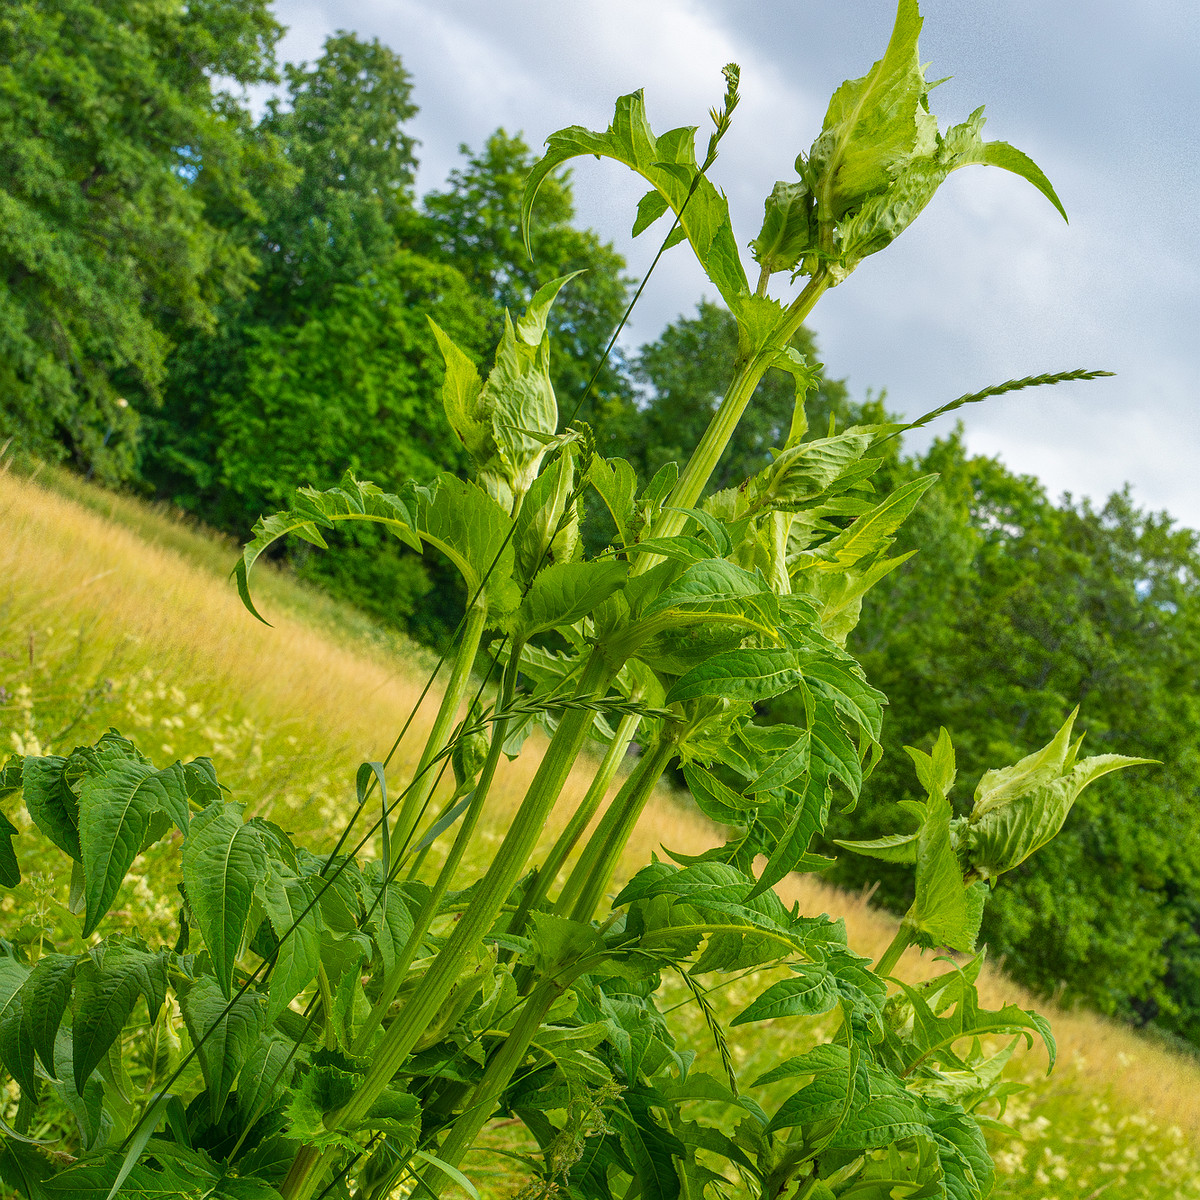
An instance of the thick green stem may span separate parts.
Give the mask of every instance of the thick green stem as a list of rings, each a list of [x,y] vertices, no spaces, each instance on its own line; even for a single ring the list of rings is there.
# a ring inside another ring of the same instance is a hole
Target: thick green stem
[[[386,978],[380,993],[355,1037],[352,1052],[358,1056],[366,1053],[371,1039],[406,978],[416,953],[438,913],[442,899],[449,889],[483,811],[503,749],[508,723],[506,719],[495,723],[488,754],[448,856],[414,922],[414,928],[396,962]],[[509,707],[514,693],[522,646],[514,643],[501,685],[501,709]]]
[[[578,840],[596,813],[632,741],[641,719],[639,714],[627,714],[622,720],[587,792],[524,894],[509,925],[509,933],[520,934],[529,911],[544,899]]]
[[[880,976],[886,976],[892,973],[906,949],[913,943],[910,929],[906,921],[902,921],[899,930],[879,960],[873,968],[873,973]]]
[[[538,984],[528,997],[516,1022],[504,1042],[490,1058],[480,1081],[470,1096],[462,1112],[455,1121],[446,1140],[437,1152],[440,1160],[457,1167],[491,1115],[493,1108],[514,1074],[520,1066],[555,1000],[564,989],[562,985],[546,980]],[[432,1171],[423,1181],[436,1197],[442,1191],[447,1181],[443,1172]]]
[[[405,1006],[373,1050],[373,1063],[358,1091],[343,1109],[326,1120],[331,1127],[352,1127],[361,1120],[392,1079],[451,992],[466,965],[501,912],[523,870],[583,744],[594,715],[589,709],[566,710],[526,795],[488,869],[479,882],[472,901]],[[589,696],[608,685],[610,673],[599,650],[593,651],[578,683],[576,695]]]
[[[486,622],[486,597],[480,596],[468,614],[462,637],[440,705],[415,772],[413,781],[400,807],[392,834],[393,843],[401,849],[405,847],[417,824],[436,783],[437,773],[431,769],[434,758],[445,748],[456,721],[458,711],[469,686],[472,669]]]
[[[589,922],[605,892],[644,807],[676,751],[676,741],[666,730],[652,751],[647,753],[616,796],[586,847],[555,907],[556,913],[567,913],[574,921]]]
[[[827,273],[822,270],[812,277],[795,301],[790,305],[769,344],[741,363],[719,407],[676,484],[652,530],[653,537],[675,536],[682,531],[687,519],[678,509],[694,507],[699,500],[762,377],[775,360],[781,348],[786,347],[831,281]],[[640,555],[634,573],[642,573],[660,560],[654,555]]]

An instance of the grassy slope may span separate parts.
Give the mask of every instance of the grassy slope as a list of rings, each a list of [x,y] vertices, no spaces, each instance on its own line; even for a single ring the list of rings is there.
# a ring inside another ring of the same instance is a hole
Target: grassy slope
[[[364,759],[382,759],[416,698],[425,656],[381,634],[361,618],[265,569],[256,580],[256,595],[273,628],[250,619],[224,578],[235,549],[138,504],[55,475],[50,489],[7,475],[0,478],[0,750],[64,749],[117,725],[157,759],[210,754],[236,796],[292,828],[330,834],[353,808],[353,769]],[[1057,1012],[1037,1003],[1052,1018],[1060,1049],[1059,1067],[1047,1082],[1040,1052],[1027,1053],[1017,1069],[1031,1089],[1011,1102],[1006,1120],[1021,1136],[995,1142],[1001,1171],[995,1194],[1016,1197],[1156,1197],[1200,1195],[1200,1065],[1091,1015]],[[838,894],[811,877],[794,877],[779,889],[805,911],[844,913],[856,949],[876,957],[891,938],[895,923],[860,898]],[[634,870],[661,844],[693,851],[712,841],[704,823],[664,795],[648,813],[631,844],[627,867]],[[734,1053],[750,1066],[796,1051],[806,1034],[801,1021],[739,1028]],[[65,883],[34,871],[17,892],[0,900],[0,928],[65,899]],[[528,760],[507,767],[484,843],[495,843],[533,768]],[[133,920],[170,922],[174,910],[145,877],[131,881],[124,901]],[[996,971],[987,972],[981,989],[988,1006],[1031,1000]],[[401,746],[391,772],[398,783],[419,746],[420,722]],[[900,971],[915,979],[937,968],[910,951]],[[682,1010],[697,1049],[706,1054],[703,1026]],[[733,985],[722,1002],[735,1005],[746,985]]]

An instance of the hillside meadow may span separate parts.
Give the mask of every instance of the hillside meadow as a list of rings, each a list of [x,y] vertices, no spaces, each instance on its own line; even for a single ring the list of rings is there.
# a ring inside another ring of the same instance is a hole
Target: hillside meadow
[[[255,593],[272,626],[259,625],[242,607],[227,576],[237,548],[164,513],[56,473],[29,480],[11,471],[0,474],[0,746],[5,753],[45,753],[92,740],[111,725],[134,739],[157,762],[209,754],[222,780],[249,809],[312,837],[314,850],[326,844],[354,807],[354,771],[361,761],[384,758],[415,703],[433,660],[429,653],[278,573],[262,569]],[[1042,1200],[1103,1197],[1107,1200],[1200,1196],[1200,1062],[1087,1013],[1062,1011],[1027,996],[996,969],[986,969],[979,991],[988,1008],[1015,1001],[1049,1015],[1059,1044],[1059,1065],[1047,1080],[1043,1052],[1017,1047],[1010,1071],[1027,1085],[1000,1116],[992,1142],[999,1172],[994,1196]],[[844,914],[854,949],[877,958],[895,933],[895,920],[871,907],[867,896],[838,893],[811,876],[793,877],[778,888],[804,912]],[[65,923],[67,881],[29,864],[22,885],[0,898],[0,937],[32,936]],[[630,842],[627,874],[663,845],[692,853],[711,842],[711,829],[687,807],[687,799],[662,792]],[[139,861],[118,903],[128,922],[169,935],[179,907],[169,887],[162,887],[154,848]],[[732,1053],[749,1065],[770,1063],[804,1048],[817,1031],[813,1023],[797,1019],[738,1027]],[[497,841],[534,768],[529,756],[505,768],[484,842]],[[468,1171],[491,1195],[510,1195],[522,1187],[521,1167],[499,1154],[477,1154]],[[677,1015],[702,1059],[715,1056],[701,1017],[681,993]],[[419,715],[398,750],[389,773],[399,781],[419,749],[424,729]],[[939,968],[910,950],[898,972],[915,981]],[[735,1008],[751,989],[737,980],[714,995],[714,1002]],[[502,1122],[492,1131],[496,1150],[510,1149]],[[562,807],[572,808],[579,794],[568,789]],[[544,834],[548,845],[558,828],[553,820]]]

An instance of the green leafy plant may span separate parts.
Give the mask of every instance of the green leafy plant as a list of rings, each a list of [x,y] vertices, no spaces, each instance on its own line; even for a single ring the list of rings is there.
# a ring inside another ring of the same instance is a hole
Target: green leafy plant
[[[907,806],[917,831],[848,848],[914,864],[917,897],[893,946],[874,967],[848,944],[843,922],[787,907],[772,889],[788,872],[820,870],[830,862],[810,849],[834,805],[852,807],[878,756],[884,700],[844,647],[865,592],[899,563],[888,548],[932,476],[878,499],[871,480],[898,425],[857,426],[808,439],[803,404],[815,374],[791,341],[818,297],[906,227],[950,170],[973,161],[1015,169],[1057,203],[1049,183],[1017,150],[979,140],[980,115],[939,135],[918,58],[916,4],[902,0],[888,51],[866,76],[839,88],[814,148],[768,199],[753,291],[742,268],[725,200],[706,177],[738,99],[735,66],[702,163],[690,128],[653,135],[639,93],[620,99],[610,130],[555,133],[525,193],[526,223],[546,175],[578,153],[618,159],[649,180],[633,231],[673,215],[663,249],[686,239],[739,323],[732,384],[690,460],[640,485],[628,463],[599,456],[587,426],[562,422],[549,371],[548,313],[567,277],[544,285],[521,316],[509,316],[487,377],[440,328],[446,416],[475,470],[389,491],[351,477],[329,491],[301,490],[290,510],[260,521],[236,571],[251,612],[250,570],[270,544],[291,533],[319,546],[342,523],[372,522],[416,551],[441,553],[459,574],[468,599],[441,696],[414,772],[399,787],[387,761],[359,768],[356,812],[332,850],[310,850],[224,792],[208,759],[157,767],[116,731],[67,755],[23,755],[3,767],[2,796],[22,796],[32,825],[71,862],[71,906],[81,919],[70,945],[0,942],[0,1058],[19,1095],[0,1142],[0,1180],[22,1195],[285,1197],[475,1193],[462,1163],[497,1113],[520,1121],[538,1151],[524,1156],[534,1195],[669,1200],[740,1188],[764,1197],[986,1196],[993,1174],[980,1126],[1012,1090],[1001,1074],[1018,1038],[1054,1044],[1045,1021],[1016,1007],[980,1008],[975,940],[988,887],[1057,832],[1082,787],[1133,759],[1079,759],[1069,720],[1050,747],[984,778],[971,816],[955,820],[947,798],[955,772],[949,736],[913,759],[928,800]],[[626,842],[663,771],[678,763],[701,810],[729,835],[704,852],[644,864],[605,906]],[[703,497],[707,482],[761,376],[773,365],[795,378],[796,418],[771,463],[741,486]],[[174,945],[105,926],[134,859],[163,836],[179,842],[180,923]],[[711,993],[736,977],[769,972],[732,1024],[785,1020],[799,1052],[753,1080],[739,1079]],[[475,842],[502,757],[518,755],[537,726],[550,736],[524,797],[482,870]],[[697,1070],[657,1000],[664,975],[681,978],[713,1035],[721,1075]],[[565,783],[591,740],[603,749],[590,787],[541,862],[533,855]],[[888,977],[911,943],[972,956],[918,987]],[[586,559],[581,531],[590,491],[616,533],[605,550]],[[0,883],[19,879],[21,831],[6,818],[0,828]],[[786,692],[799,696],[800,723],[766,726],[754,705]],[[777,273],[808,280],[788,304],[769,298],[766,286]],[[603,800],[635,735],[643,752],[606,807]],[[484,678],[472,675],[490,633]]]

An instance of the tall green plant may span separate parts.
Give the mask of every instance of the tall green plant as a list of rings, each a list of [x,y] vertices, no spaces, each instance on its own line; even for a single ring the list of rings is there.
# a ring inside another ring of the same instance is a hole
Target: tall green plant
[[[461,576],[469,598],[447,683],[415,772],[397,791],[387,763],[362,764],[356,814],[332,851],[315,854],[223,792],[206,760],[157,768],[116,732],[65,756],[28,756],[5,765],[4,793],[22,793],[31,821],[72,863],[71,903],[83,920],[72,946],[8,947],[0,960],[0,1058],[20,1089],[0,1152],[0,1177],[23,1195],[143,1193],[237,1197],[385,1196],[472,1186],[461,1165],[496,1112],[513,1115],[541,1150],[528,1161],[546,1195],[561,1187],[586,1200],[693,1197],[736,1185],[763,1197],[985,1196],[993,1177],[979,1119],[1007,1094],[994,1035],[1053,1040],[1043,1019],[1011,1005],[992,1013],[979,1006],[975,941],[987,888],[1055,833],[1083,785],[1135,759],[1080,759],[1068,725],[1048,748],[985,779],[972,817],[954,823],[946,797],[955,772],[949,738],[914,761],[927,794],[914,835],[853,849],[904,857],[915,866],[917,899],[893,947],[875,968],[848,945],[844,922],[787,908],[772,889],[788,872],[826,866],[809,848],[835,803],[851,807],[877,758],[884,700],[843,646],[865,592],[897,564],[888,547],[931,477],[877,499],[870,481],[897,426],[857,426],[806,442],[803,403],[814,374],[790,341],[815,301],[908,224],[949,168],[970,160],[1010,166],[1054,196],[1028,159],[978,141],[979,116],[941,136],[926,108],[915,3],[902,0],[888,53],[864,78],[842,86],[797,182],[775,187],[755,250],[762,276],[750,290],[722,195],[705,178],[738,97],[735,67],[702,164],[690,128],[654,136],[638,93],[620,99],[610,130],[555,133],[527,188],[526,221],[545,175],[578,153],[617,158],[649,179],[634,231],[671,212],[667,245],[684,236],[738,321],[738,349],[727,394],[683,472],[668,466],[641,487],[627,462],[600,457],[586,426],[560,427],[546,321],[565,278],[544,285],[523,315],[509,317],[487,378],[441,330],[446,417],[475,466],[471,481],[446,475],[390,493],[350,477],[330,491],[301,490],[292,509],[260,522],[237,570],[246,603],[252,564],[276,539],[293,533],[319,545],[342,522],[373,522],[415,550],[440,552]],[[618,861],[658,778],[679,762],[701,809],[730,834],[708,851],[643,865],[604,911]],[[115,932],[95,940],[137,854],[173,828],[180,840],[181,927],[174,947]],[[697,502],[759,378],[776,365],[796,379],[796,416],[772,463],[742,485]],[[788,1020],[799,1052],[755,1080],[740,1080],[709,993],[734,977],[770,968],[777,974],[732,1021]],[[477,833],[502,756],[516,756],[536,723],[552,735],[502,841],[479,871]],[[709,1022],[726,1075],[697,1072],[656,999],[666,973],[681,977]],[[608,746],[591,787],[541,864],[533,851],[590,737]],[[919,988],[887,978],[908,943],[973,955]],[[617,535],[601,554],[582,557],[582,498],[590,488],[606,508]],[[754,705],[786,691],[801,697],[797,725],[759,725]],[[644,752],[586,838],[623,752],[636,733]],[[75,1118],[77,1133],[34,1124],[47,1096]],[[473,685],[471,671],[486,632],[498,632],[490,678]],[[765,294],[776,273],[809,280],[788,304]],[[2,879],[20,874],[8,822],[0,830]],[[442,865],[426,871],[425,851],[438,844]]]

